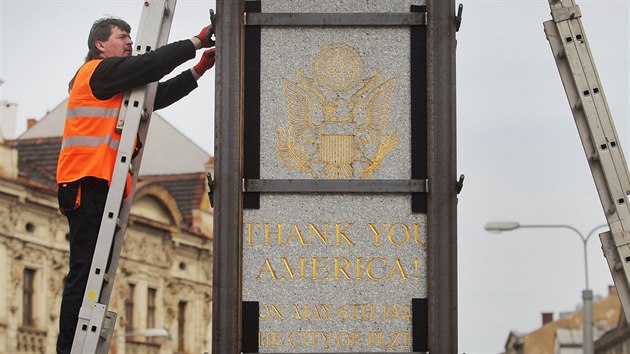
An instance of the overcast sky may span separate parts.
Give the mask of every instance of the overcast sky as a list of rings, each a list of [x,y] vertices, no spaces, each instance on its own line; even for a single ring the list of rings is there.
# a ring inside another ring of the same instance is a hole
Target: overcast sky
[[[458,172],[467,175],[458,205],[459,223],[459,350],[468,353],[497,353],[502,351],[510,330],[528,332],[540,326],[541,312],[564,312],[574,310],[581,302],[581,291],[584,287],[583,248],[577,234],[567,230],[527,229],[496,235],[484,231],[485,222],[492,220],[512,220],[527,224],[569,224],[585,234],[605,221],[596,191],[542,24],[550,18],[548,0],[469,0],[464,2],[464,19],[458,38],[457,68],[458,120]],[[122,16],[136,29],[141,15],[140,1],[122,0],[94,1],[0,0],[0,78],[6,82],[0,87],[0,100],[18,103],[18,134],[24,131],[26,118],[40,118],[67,97],[67,83],[84,59],[88,29],[94,20],[106,15]],[[623,146],[628,151],[628,69],[629,17],[628,0],[579,0],[585,29]],[[213,154],[213,72],[200,80],[200,87],[182,102],[160,112],[162,116],[208,152]],[[208,23],[208,9],[215,6],[213,1],[179,0],[170,40],[189,38]],[[595,234],[588,243],[590,285],[595,294],[605,295],[612,281]],[[174,73],[195,65],[192,60]]]
[[[527,224],[568,224],[578,229],[585,235],[596,226],[606,222],[550,48],[543,31],[542,22],[550,19],[548,1],[466,1],[464,22],[458,36],[458,167],[467,177],[459,203],[459,319],[461,351],[482,352],[502,349],[510,329],[527,332],[541,325],[541,312],[561,312],[574,310],[581,302],[581,291],[584,287],[583,246],[576,233],[559,229],[523,229],[497,235],[487,233],[482,229],[489,220],[512,220]],[[622,143],[628,147],[628,1],[577,1],[582,9],[584,26]],[[595,234],[588,243],[590,282],[595,294],[605,295],[612,280],[601,251],[598,238]]]

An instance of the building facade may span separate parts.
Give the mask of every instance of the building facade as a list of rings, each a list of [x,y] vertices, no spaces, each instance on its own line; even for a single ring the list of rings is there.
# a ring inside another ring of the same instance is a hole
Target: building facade
[[[184,157],[188,148],[193,150],[190,161],[196,168],[181,168],[181,173],[171,170],[164,174],[141,174],[136,190],[109,310],[119,314],[109,353],[198,353],[211,350],[212,269],[212,212],[207,195],[206,169],[211,167],[210,155],[199,154],[197,146],[177,146]],[[60,145],[60,136],[24,135],[14,141],[0,140],[0,353],[55,353],[61,295],[68,266],[68,230],[66,218],[57,211],[55,180],[56,160]],[[36,124],[53,124],[64,121],[53,112]],[[181,134],[166,124],[168,129],[153,134],[168,136]],[[148,166],[148,171],[159,171],[161,166]],[[151,154],[148,146],[145,155]]]
[[[575,354],[582,353],[582,329],[583,313],[581,308],[573,312],[561,314],[555,321],[552,313],[542,313],[542,326],[528,333],[509,332],[505,347],[505,354]],[[615,287],[610,285],[607,297],[596,299],[593,304],[594,335],[595,341],[606,332],[618,325],[622,314],[620,301]]]

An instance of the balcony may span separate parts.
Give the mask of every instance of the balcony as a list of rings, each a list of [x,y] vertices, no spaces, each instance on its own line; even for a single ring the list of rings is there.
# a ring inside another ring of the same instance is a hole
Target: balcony
[[[17,348],[18,351],[24,353],[45,353],[45,348],[46,338],[47,332],[42,330],[38,330],[30,327],[21,327],[18,329]]]

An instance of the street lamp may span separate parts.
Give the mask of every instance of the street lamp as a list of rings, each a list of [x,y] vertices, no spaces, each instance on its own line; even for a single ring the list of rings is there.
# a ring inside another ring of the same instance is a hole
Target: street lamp
[[[588,354],[594,353],[593,332],[593,311],[592,304],[593,294],[589,287],[587,248],[587,243],[591,236],[598,230],[609,225],[606,224],[598,225],[589,232],[586,237],[577,229],[573,226],[560,224],[522,225],[520,223],[511,221],[500,221],[498,222],[488,222],[485,227],[488,232],[497,233],[505,231],[512,231],[521,228],[562,228],[574,231],[580,238],[583,245],[585,280],[585,290],[582,291],[583,309],[583,353]]]

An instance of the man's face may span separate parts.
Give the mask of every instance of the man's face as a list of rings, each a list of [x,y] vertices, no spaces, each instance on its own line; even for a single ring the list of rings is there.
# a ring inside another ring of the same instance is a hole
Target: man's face
[[[132,53],[132,46],[133,42],[130,37],[129,33],[120,29],[117,27],[113,27],[110,35],[107,41],[96,41],[96,46],[101,52],[101,57],[106,58],[111,57],[126,56],[130,56]]]

